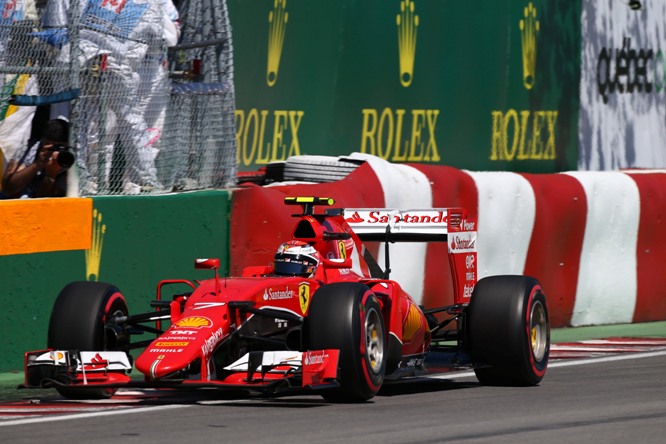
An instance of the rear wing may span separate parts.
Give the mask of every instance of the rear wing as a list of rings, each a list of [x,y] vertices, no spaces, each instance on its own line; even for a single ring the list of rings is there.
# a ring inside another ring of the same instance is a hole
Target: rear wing
[[[345,220],[362,241],[386,241],[397,242],[401,241],[418,242],[448,241],[449,233],[454,233],[474,231],[476,227],[474,222],[466,221],[464,208],[456,208],[415,209],[411,210],[382,209],[345,209]]]
[[[362,208],[358,209],[344,209],[345,220],[362,241],[384,241],[386,248],[384,274],[384,279],[388,278],[390,272],[389,251],[388,243],[399,242],[447,242],[449,261],[454,287],[454,297],[456,305],[468,302],[477,280],[476,220],[467,220],[466,210],[459,208],[443,208],[406,210]],[[366,257],[368,263],[370,258]]]

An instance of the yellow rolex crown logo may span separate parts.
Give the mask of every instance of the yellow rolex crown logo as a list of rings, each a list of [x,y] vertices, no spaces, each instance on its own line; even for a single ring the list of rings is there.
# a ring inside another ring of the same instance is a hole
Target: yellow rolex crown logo
[[[288,18],[288,13],[286,10],[286,0],[275,0],[273,10],[269,13],[268,20],[269,24],[268,41],[267,75],[266,79],[268,86],[273,87],[277,80],[280,62]]]
[[[93,209],[92,236],[92,241],[91,248],[85,251],[86,271],[86,280],[91,281],[98,281],[104,236],[106,231],[106,225],[102,223],[102,213],[98,212],[97,209]]]
[[[419,25],[419,16],[414,13],[415,5],[413,0],[402,0],[400,4],[400,12],[396,18],[396,22],[398,30],[398,39],[400,74],[400,81],[403,87],[408,87],[412,83],[417,39],[417,29]]]
[[[523,83],[526,89],[532,89],[535,83],[537,46],[537,35],[541,26],[537,18],[537,11],[531,1],[524,9],[524,19],[521,19],[519,25],[521,33],[522,54],[523,68]]]

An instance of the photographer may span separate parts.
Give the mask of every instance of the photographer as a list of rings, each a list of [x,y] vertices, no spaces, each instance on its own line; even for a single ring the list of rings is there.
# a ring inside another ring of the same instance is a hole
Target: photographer
[[[2,183],[0,198],[58,197],[66,196],[67,186],[67,171],[74,161],[74,157],[67,147],[69,135],[69,123],[65,120],[59,118],[47,121],[40,141],[29,145],[28,149],[22,153],[18,152],[16,157],[9,161]]]

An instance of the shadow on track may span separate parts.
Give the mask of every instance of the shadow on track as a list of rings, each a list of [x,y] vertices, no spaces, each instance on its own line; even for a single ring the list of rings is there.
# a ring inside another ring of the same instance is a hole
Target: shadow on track
[[[398,382],[385,382],[377,396],[388,396],[386,397],[405,395],[455,390],[464,389],[477,388],[482,386],[476,381],[471,381],[467,382],[442,379],[428,378],[415,378],[408,380],[402,380]]]

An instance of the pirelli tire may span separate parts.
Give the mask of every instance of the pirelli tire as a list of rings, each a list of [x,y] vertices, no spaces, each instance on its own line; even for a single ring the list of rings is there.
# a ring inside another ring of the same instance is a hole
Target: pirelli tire
[[[386,366],[386,343],[387,337],[381,307],[375,295],[366,285],[348,282],[324,285],[313,295],[305,325],[308,350],[339,349],[340,353],[338,367],[339,387],[323,391],[322,395],[328,402],[362,402],[372,398],[379,390],[383,382]]]
[[[475,374],[482,385],[521,386],[529,386],[538,385],[544,376],[548,365],[550,346],[550,326],[545,295],[537,279],[525,276],[503,275],[483,278],[475,286],[467,312],[467,345],[475,367]]]
[[[49,322],[47,346],[54,349],[84,351],[101,351],[116,350],[127,351],[130,339],[120,335],[107,324],[112,317],[128,316],[128,308],[125,298],[115,286],[105,283],[81,281],[68,284],[60,292],[54,304]],[[116,390],[107,388],[89,388],[56,386],[57,390],[62,396],[71,399],[104,399],[112,397]]]

